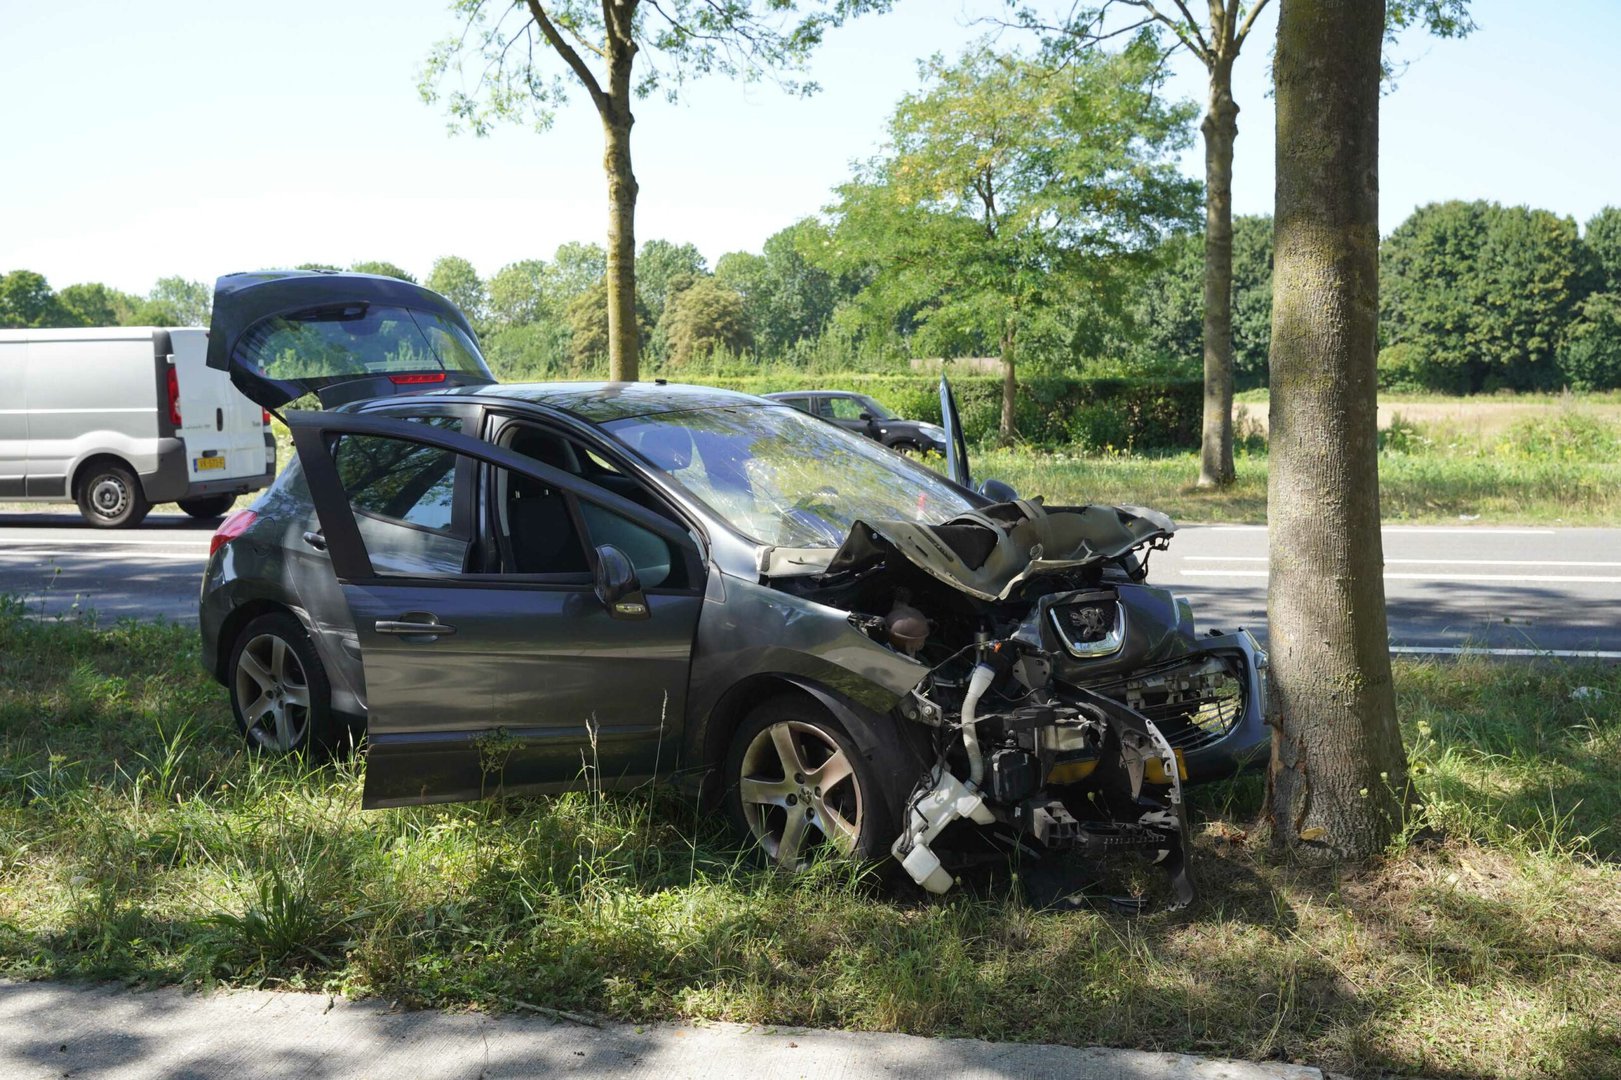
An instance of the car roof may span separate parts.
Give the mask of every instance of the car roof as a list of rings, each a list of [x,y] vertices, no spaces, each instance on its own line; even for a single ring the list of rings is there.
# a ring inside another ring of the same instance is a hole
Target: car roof
[[[763,397],[774,400],[790,397],[801,397],[813,394],[831,396],[854,397],[863,397],[867,396],[859,392],[842,390],[813,389],[800,390],[777,391],[762,395]]]
[[[428,398],[438,396],[471,397],[479,399],[500,398],[539,405],[563,412],[590,423],[597,424],[639,416],[714,408],[765,405],[766,401],[760,397],[735,391],[699,385],[635,382],[545,382],[496,384],[431,391],[417,396]]]

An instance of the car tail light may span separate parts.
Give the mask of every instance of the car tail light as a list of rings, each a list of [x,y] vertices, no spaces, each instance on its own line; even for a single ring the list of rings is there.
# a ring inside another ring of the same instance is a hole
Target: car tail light
[[[182,418],[179,403],[177,370],[170,365],[167,372],[167,392],[170,422],[176,428],[182,427]]]
[[[225,519],[213,534],[210,541],[210,556],[227,543],[237,538],[255,523],[257,516],[252,510],[242,509],[234,512]]]
[[[262,409],[262,426],[270,426],[272,418],[270,411],[267,409]]]
[[[418,385],[443,383],[447,377],[443,371],[434,373],[415,373],[392,375],[387,376],[394,385]]]

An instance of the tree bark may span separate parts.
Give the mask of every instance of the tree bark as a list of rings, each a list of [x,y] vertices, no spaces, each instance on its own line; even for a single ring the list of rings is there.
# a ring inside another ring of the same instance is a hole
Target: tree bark
[[[605,150],[603,163],[608,182],[609,212],[606,275],[608,306],[609,378],[613,381],[635,381],[639,376],[640,335],[636,314],[635,258],[636,247],[634,222],[638,185],[631,167],[630,133],[632,121],[627,105],[618,110],[623,117],[604,117]]]
[[[634,382],[639,376],[640,330],[636,315],[635,255],[636,247],[634,221],[638,187],[632,168],[630,137],[634,119],[631,109],[633,64],[638,49],[634,36],[634,15],[639,0],[604,0],[609,83],[606,95],[597,102],[604,126],[605,146],[603,163],[608,182],[609,210],[606,280],[608,296],[609,380]]]
[[[1010,327],[1005,331],[1002,342],[1003,385],[999,437],[1003,446],[1011,445],[1016,434],[1015,413],[1016,381],[1015,358],[1015,333]]]
[[[1268,807],[1275,845],[1307,859],[1364,858],[1379,853],[1401,827],[1412,793],[1396,713],[1388,649],[1377,476],[1375,339],[1378,303],[1378,117],[1383,1],[1282,0],[1275,63],[1277,129],[1274,303],[1271,367],[1269,514],[1271,576],[1268,599],[1274,736]]]
[[[1217,58],[1210,67],[1210,103],[1201,127],[1205,145],[1206,195],[1205,255],[1203,294],[1204,399],[1199,488],[1226,486],[1234,481],[1233,438],[1234,352],[1232,334],[1232,166],[1238,109],[1231,90],[1232,57]]]

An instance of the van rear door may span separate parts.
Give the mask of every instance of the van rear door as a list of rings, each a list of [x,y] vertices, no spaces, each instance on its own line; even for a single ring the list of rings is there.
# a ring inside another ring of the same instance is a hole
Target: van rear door
[[[185,442],[188,480],[191,484],[264,475],[268,464],[262,409],[237,390],[226,373],[210,369],[206,363],[207,333],[198,327],[166,331],[169,342],[168,361],[174,370],[177,396],[174,403],[180,419],[175,432]]]
[[[274,410],[313,393],[324,407],[418,390],[494,382],[464,314],[440,294],[397,279],[371,275],[300,271],[270,271],[230,275],[217,279],[206,363],[215,370],[228,372],[234,385],[259,406]]]

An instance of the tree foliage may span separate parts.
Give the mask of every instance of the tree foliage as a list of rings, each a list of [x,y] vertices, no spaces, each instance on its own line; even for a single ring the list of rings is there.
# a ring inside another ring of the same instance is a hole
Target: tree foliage
[[[434,261],[425,286],[452,301],[476,327],[485,321],[486,289],[476,270],[468,260],[457,256],[443,256]]]
[[[350,268],[353,272],[392,277],[414,284],[417,282],[415,277],[392,262],[376,260],[354,262]]]
[[[852,307],[858,318],[909,329],[944,355],[995,352],[1002,356],[1007,385],[1003,436],[1012,434],[1013,364],[1028,346],[1065,339],[1062,315],[1079,294],[1105,295],[1112,277],[1142,265],[1166,228],[1189,221],[1198,187],[1177,172],[1173,155],[1188,143],[1189,110],[1165,105],[1157,96],[1162,76],[1153,42],[1142,40],[1119,54],[1085,53],[1057,72],[1019,56],[977,45],[954,64],[937,57],[923,66],[927,89],[903,99],[890,122],[888,149],[840,191],[833,242],[823,253],[823,265],[835,271],[871,275]]]
[[[1146,280],[1132,302],[1134,339],[1131,344],[1147,367],[1194,374],[1199,371],[1202,346],[1204,247],[1202,234],[1189,232],[1170,237],[1159,251],[1158,266]],[[1271,337],[1273,225],[1271,215],[1252,215],[1233,218],[1233,259],[1232,324],[1236,384],[1241,387],[1265,386]]]
[[[707,357],[719,349],[725,349],[737,355],[753,347],[753,335],[748,321],[743,297],[737,292],[719,283],[711,276],[695,278],[669,301],[662,329],[668,345],[670,363],[679,368],[695,359]]]
[[[1558,385],[1560,374],[1554,358],[1579,298],[1581,258],[1575,221],[1546,211],[1491,203],[1455,201],[1422,206],[1391,234],[1381,248],[1381,307],[1383,343],[1409,345],[1422,352],[1421,379],[1429,388],[1469,392],[1500,387],[1531,389]]]

